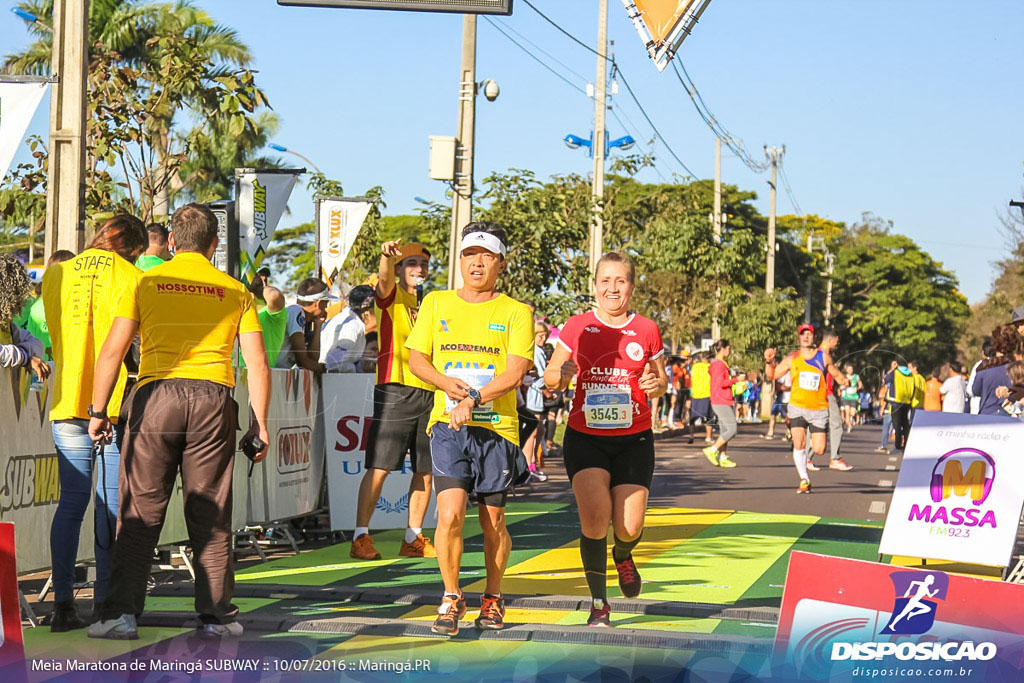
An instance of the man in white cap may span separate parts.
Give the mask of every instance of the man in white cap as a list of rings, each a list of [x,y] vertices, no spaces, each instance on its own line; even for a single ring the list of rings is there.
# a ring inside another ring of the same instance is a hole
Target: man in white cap
[[[287,319],[285,339],[275,367],[290,369],[293,365],[319,373],[324,372],[324,366],[319,362],[321,329],[325,319],[328,302],[331,298],[328,286],[321,280],[311,277],[302,281],[297,288],[297,303],[287,307]]]
[[[416,376],[437,388],[428,426],[439,520],[434,539],[445,592],[432,631],[444,635],[456,635],[467,604],[458,582],[463,548],[462,532],[469,495],[475,494],[483,536],[486,584],[476,625],[479,629],[502,629],[505,610],[500,587],[512,544],[505,523],[504,509],[509,489],[530,475],[519,444],[516,391],[533,360],[534,340],[532,315],[528,306],[496,291],[496,281],[507,265],[505,230],[494,223],[472,222],[463,230],[459,266],[465,284],[460,289],[431,292],[423,301],[415,327],[405,343],[409,351],[409,367]]]

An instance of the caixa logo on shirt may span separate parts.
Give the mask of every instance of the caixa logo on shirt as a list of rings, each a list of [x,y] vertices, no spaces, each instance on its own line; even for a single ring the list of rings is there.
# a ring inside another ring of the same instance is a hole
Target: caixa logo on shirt
[[[305,426],[281,429],[278,433],[277,468],[279,473],[284,474],[297,472],[310,468],[311,430]]]

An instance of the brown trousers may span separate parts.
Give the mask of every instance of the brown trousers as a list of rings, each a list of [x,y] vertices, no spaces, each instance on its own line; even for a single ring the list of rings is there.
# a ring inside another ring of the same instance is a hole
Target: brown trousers
[[[232,476],[238,413],[230,387],[204,380],[172,379],[151,382],[138,389],[131,406],[120,471],[120,510],[109,594],[101,609],[101,619],[113,619],[122,614],[142,614],[145,601],[147,580],[169,501],[180,467],[183,490],[185,519],[194,559],[195,579],[195,607],[202,623],[228,623],[235,620],[238,610],[231,602],[234,585],[233,560],[231,544]]]

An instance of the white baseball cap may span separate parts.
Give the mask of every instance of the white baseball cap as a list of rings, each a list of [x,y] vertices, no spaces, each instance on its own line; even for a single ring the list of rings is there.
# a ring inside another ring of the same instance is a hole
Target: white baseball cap
[[[482,247],[494,254],[498,254],[504,257],[507,252],[506,246],[495,235],[485,232],[479,231],[466,234],[462,239],[460,253],[469,247],[478,246]]]

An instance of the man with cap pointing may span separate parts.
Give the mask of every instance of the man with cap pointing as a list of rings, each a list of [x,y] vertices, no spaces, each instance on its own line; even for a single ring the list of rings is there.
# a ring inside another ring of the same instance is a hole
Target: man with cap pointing
[[[462,531],[469,495],[475,495],[483,535],[486,582],[476,626],[481,629],[502,629],[505,610],[500,586],[512,546],[503,514],[509,489],[529,476],[526,461],[518,445],[518,421],[515,391],[533,361],[534,341],[532,314],[528,306],[496,291],[496,281],[507,265],[505,230],[494,223],[472,222],[463,229],[459,266],[465,284],[460,289],[431,292],[424,300],[415,327],[407,340],[411,371],[422,380],[437,387],[429,423],[435,489],[437,493],[438,523],[435,540],[444,593],[432,631],[444,635],[456,635],[467,605],[460,587],[460,570],[463,547]]]
[[[368,532],[371,518],[389,472],[403,470],[407,451],[411,455],[413,474],[409,492],[408,526],[398,554],[409,557],[435,557],[434,547],[422,531],[423,520],[430,500],[432,485],[430,444],[426,429],[433,402],[433,386],[421,380],[409,370],[409,352],[405,347],[406,339],[415,323],[423,285],[428,274],[430,253],[420,243],[403,244],[398,240],[383,242],[374,297],[374,311],[377,323],[379,348],[372,420],[367,438],[365,472],[359,488],[355,526],[350,556],[357,559],[376,560],[381,558]]]

